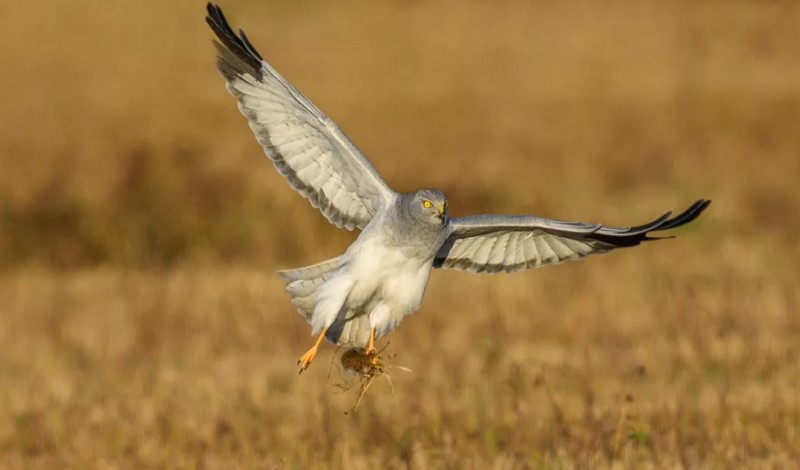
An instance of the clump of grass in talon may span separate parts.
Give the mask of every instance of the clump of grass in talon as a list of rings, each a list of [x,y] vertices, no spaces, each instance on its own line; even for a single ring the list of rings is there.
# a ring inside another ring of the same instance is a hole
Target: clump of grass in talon
[[[359,381],[359,394],[351,411],[355,412],[360,402],[364,396],[367,390],[375,379],[383,375],[385,376],[393,393],[393,388],[387,365],[382,360],[381,354],[385,349],[385,347],[379,351],[366,352],[363,348],[355,348],[349,349],[342,353],[340,360],[343,369],[349,374],[356,377]],[[343,390],[348,390],[352,387],[345,382],[336,385]],[[399,366],[392,366],[398,369],[410,372],[410,369]]]

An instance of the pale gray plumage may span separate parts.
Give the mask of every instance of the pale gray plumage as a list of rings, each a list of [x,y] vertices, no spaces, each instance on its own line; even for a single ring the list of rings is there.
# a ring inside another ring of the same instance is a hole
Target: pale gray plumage
[[[356,228],[363,229],[377,211],[384,207],[393,194],[374,168],[343,132],[323,113],[301,94],[257,54],[243,33],[239,39],[228,26],[220,9],[209,5],[208,22],[222,43],[215,43],[220,54],[218,68],[227,81],[227,90],[237,98],[240,111],[247,117],[251,129],[278,171],[287,178],[292,187],[309,200],[334,225],[352,230]]]
[[[459,269],[471,272],[512,272],[581,258],[591,253],[603,253],[617,248],[637,245],[643,241],[652,240],[646,236],[652,232],[665,230],[685,224],[694,219],[709,205],[710,201],[700,200],[676,217],[671,218],[669,212],[652,222],[641,226],[629,228],[617,228],[594,224],[560,221],[531,216],[484,215],[452,219],[449,238],[436,255],[434,267]]]
[[[349,229],[359,228],[363,231],[343,255],[315,265],[281,272],[293,304],[312,326],[312,332],[327,331],[326,336],[331,342],[362,347],[366,345],[372,327],[380,337],[395,328],[402,318],[418,309],[433,266],[475,272],[512,272],[576,259],[653,239],[648,234],[681,226],[695,219],[711,201],[700,200],[678,216],[670,218],[669,213],[645,225],[629,228],[615,228],[602,225],[560,221],[531,216],[485,215],[451,219],[447,213],[447,202],[441,190],[423,190],[408,194],[399,194],[389,189],[372,165],[335,124],[264,61],[242,32],[234,33],[218,7],[209,3],[207,22],[217,35],[218,69],[226,80],[228,91],[235,97],[252,130],[279,172],[333,224]]]

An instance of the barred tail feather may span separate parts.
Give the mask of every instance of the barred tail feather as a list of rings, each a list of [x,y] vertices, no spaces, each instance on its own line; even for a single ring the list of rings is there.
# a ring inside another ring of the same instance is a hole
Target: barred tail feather
[[[314,279],[335,270],[339,266],[340,257],[336,257],[316,264],[304,267],[278,271],[278,273],[283,279],[288,281],[305,280],[309,280]]]
[[[340,266],[340,258],[336,257],[311,266],[279,271],[279,275],[287,282],[285,289],[291,298],[291,302],[298,312],[302,316],[312,325],[312,330],[319,331],[323,326],[324,318],[314,318],[314,312],[320,300],[318,293],[321,286],[335,275]],[[336,319],[331,325],[326,335],[327,339],[332,343],[349,347],[365,347],[369,338],[370,328],[368,315],[361,314],[357,315],[352,311],[345,309],[339,309]],[[330,308],[321,308],[327,311],[345,300],[344,299],[327,299],[334,304]]]
[[[288,281],[285,289],[291,298],[291,302],[303,317],[310,322],[317,303],[316,292],[318,288],[334,274],[339,266],[339,257],[337,257],[314,265],[293,269],[277,271],[284,280]]]

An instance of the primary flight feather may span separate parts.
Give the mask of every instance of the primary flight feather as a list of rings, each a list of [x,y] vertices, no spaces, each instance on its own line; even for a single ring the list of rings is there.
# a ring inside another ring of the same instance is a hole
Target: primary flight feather
[[[216,35],[217,67],[256,137],[280,174],[335,226],[362,231],[343,255],[315,265],[281,272],[293,304],[312,326],[312,335],[318,335],[314,344],[298,361],[301,373],[313,360],[323,339],[373,352],[375,340],[393,330],[403,318],[419,308],[432,268],[447,268],[475,272],[513,272],[580,258],[655,239],[649,234],[678,227],[696,219],[711,202],[700,199],[682,213],[670,219],[670,213],[642,226],[626,228],[554,220],[532,216],[482,215],[452,219],[448,214],[446,197],[440,190],[426,189],[403,195],[390,189],[364,155],[331,120],[263,60],[242,31],[233,32],[219,6],[208,3],[206,20]]]

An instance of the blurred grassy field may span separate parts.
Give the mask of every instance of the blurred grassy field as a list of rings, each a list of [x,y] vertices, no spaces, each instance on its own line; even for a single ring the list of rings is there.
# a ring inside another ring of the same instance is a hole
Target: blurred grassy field
[[[289,188],[268,164],[215,72],[203,1],[43,1],[0,5],[1,56],[5,72],[0,79],[0,468],[684,468],[792,468],[800,459],[800,243],[800,3],[788,1],[495,2],[260,2],[228,1],[221,6],[271,63],[341,125],[396,190],[441,187],[455,216],[476,212],[523,213],[620,225],[636,224],[705,196],[715,201],[705,216],[670,240],[554,268],[509,276],[435,272],[421,311],[389,337],[393,363],[414,370],[392,372],[394,394],[383,379],[374,383],[357,414],[347,414],[356,392],[338,390],[339,374],[327,375],[334,348],[327,347],[308,372],[297,378],[294,361],[309,346],[308,328],[293,311],[273,270],[312,263],[339,254],[355,235],[336,230]]]

